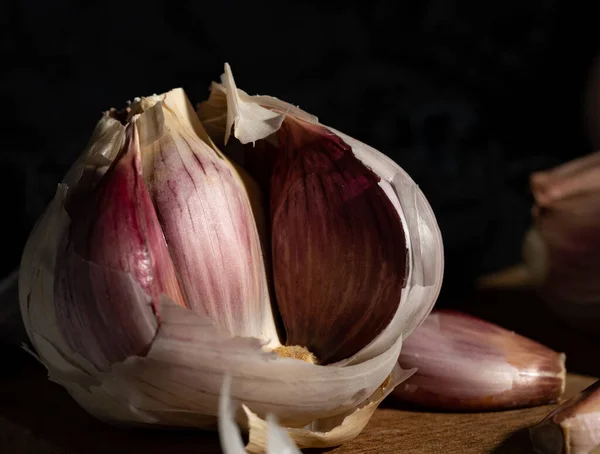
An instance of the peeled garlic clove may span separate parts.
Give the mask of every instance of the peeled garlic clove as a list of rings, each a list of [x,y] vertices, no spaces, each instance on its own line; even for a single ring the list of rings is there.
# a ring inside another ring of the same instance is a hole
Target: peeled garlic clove
[[[550,414],[542,421],[530,430],[530,437],[536,453],[541,454],[592,454],[600,447],[600,381],[597,381],[577,395],[568,400]]]
[[[531,406],[554,402],[563,394],[565,383],[565,355],[557,353],[534,341],[472,316],[452,311],[436,311],[429,315],[423,323],[404,344],[398,363],[404,368],[418,368],[418,372],[394,390],[393,395],[408,402],[439,409],[479,411]]]
[[[524,240],[524,258],[542,297],[553,311],[566,321],[579,328],[594,333],[600,318],[600,282],[597,278],[600,267],[600,194],[600,151],[564,164],[548,171],[535,173],[531,178],[531,187],[535,199],[534,223]]]
[[[280,144],[271,181],[272,249],[275,294],[287,336],[287,344],[305,346],[324,364],[349,358],[368,344],[390,323],[400,304],[402,290],[406,285],[408,270],[407,241],[400,216],[387,195],[378,184],[380,178],[358,160],[344,141],[324,127],[289,118],[285,120],[278,134]]]
[[[73,350],[88,358],[98,369],[107,370],[111,363],[122,360],[131,355],[141,353],[153,339],[157,325],[154,313],[161,295],[166,294],[179,304],[185,306],[174,268],[149,194],[142,179],[139,143],[135,124],[130,124],[126,132],[126,140],[122,155],[105,176],[95,191],[76,202],[70,212],[71,224],[56,264],[55,293],[54,297],[58,323],[62,333]]]

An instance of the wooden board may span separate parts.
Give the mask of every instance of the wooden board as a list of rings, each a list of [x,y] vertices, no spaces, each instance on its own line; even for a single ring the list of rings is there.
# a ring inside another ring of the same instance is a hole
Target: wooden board
[[[527,428],[543,419],[556,405],[547,405],[534,408],[501,412],[468,414],[418,413],[385,408],[379,409],[363,433],[351,444],[333,450],[337,454],[397,453],[408,454],[479,454],[484,453],[507,454],[532,454],[532,450],[529,442]],[[592,377],[569,375],[565,396],[571,396],[595,381]]]
[[[217,454],[221,452],[216,434],[200,432],[135,430],[111,427],[95,420],[78,407],[61,387],[48,381],[44,369],[25,353],[14,348],[3,350],[3,362],[12,366],[0,373],[0,453],[22,454],[26,453],[79,454],[108,453],[112,454],[139,453],[149,454],[171,452],[179,454]],[[545,406],[529,409],[490,413],[468,414],[434,413],[400,410],[384,402],[384,407],[378,410],[363,433],[351,443],[332,450],[336,454],[377,454],[392,453],[415,454],[439,454],[500,453],[512,454],[531,453],[525,428],[541,420],[554,406]],[[578,375],[569,375],[567,395],[571,395],[593,382],[594,378]]]

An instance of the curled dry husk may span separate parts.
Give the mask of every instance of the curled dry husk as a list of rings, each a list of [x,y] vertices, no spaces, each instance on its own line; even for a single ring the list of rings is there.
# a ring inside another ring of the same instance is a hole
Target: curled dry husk
[[[236,413],[239,405],[231,400],[231,377],[227,376],[224,380],[220,398],[219,421],[219,430],[221,445],[225,454],[243,454],[247,452],[251,454],[265,452],[269,454],[292,454],[300,452],[298,448],[311,448],[328,447],[332,445],[339,445],[354,438],[357,426],[362,430],[368,421],[360,412],[339,415],[337,421],[333,418],[328,421],[317,421],[309,426],[302,428],[284,428],[279,425],[276,416],[271,413],[267,414],[265,419],[260,418],[245,405],[242,405],[243,414],[237,416],[242,426],[249,427],[249,442],[245,447],[239,429],[236,423]],[[397,384],[409,377],[412,372],[403,371],[399,367],[395,367],[389,378],[364,404],[362,411],[366,414],[372,415],[382,400],[389,395]]]
[[[535,200],[534,213],[534,224],[525,237],[524,246],[524,258],[534,282],[538,287],[540,294],[549,307],[564,320],[581,329],[597,335],[600,316],[600,234],[600,152],[596,152],[546,171],[534,173],[531,178],[531,187]]]
[[[136,318],[151,341],[142,352],[121,351],[90,358],[77,347],[78,338],[66,339],[60,326],[66,314],[57,312],[55,300],[56,265],[63,239],[72,222],[65,206],[77,202],[77,189],[107,171],[124,148],[138,145],[142,153],[157,153],[174,143],[181,147],[190,143],[227,161],[207,134],[182,90],[177,88],[165,94],[137,100],[132,107],[131,121],[127,127],[115,118],[114,112],[106,112],[96,127],[87,148],[58,186],[56,195],[32,231],[22,257],[19,280],[19,296],[24,323],[39,360],[47,367],[50,379],[63,386],[82,407],[97,418],[115,424],[217,428],[218,401],[224,375],[232,375],[231,397],[249,406],[245,427],[250,429],[252,452],[262,452],[266,414],[274,414],[300,446],[333,446],[358,435],[387,391],[413,372],[394,373],[403,338],[411,334],[431,310],[440,289],[443,266],[442,240],[435,218],[423,194],[404,171],[383,154],[339,132],[331,130],[351,146],[357,158],[381,177],[380,185],[398,211],[405,227],[410,269],[398,308],[387,326],[375,339],[351,357],[325,366],[278,356],[272,349],[281,346],[270,307],[264,268],[255,277],[260,297],[247,303],[248,311],[234,315],[225,308],[216,319],[201,310],[192,310],[180,301],[149,294],[130,274],[98,265],[78,256],[74,274],[84,269],[91,277],[100,275],[136,297]],[[260,141],[276,132],[288,114],[318,126],[317,119],[284,102],[265,96],[251,97],[236,88],[228,66],[220,84],[213,85],[209,112],[204,110],[203,120],[214,137],[232,132],[243,143]],[[232,167],[228,171],[244,186],[243,175]]]
[[[594,454],[600,452],[600,380],[596,382],[575,396],[568,400],[552,412],[538,424],[530,429],[530,437],[535,451],[539,454]]]
[[[400,366],[404,368],[417,368],[417,372],[393,391],[393,395],[405,401],[436,409],[467,411],[486,411],[538,405],[556,402],[564,391],[566,377],[565,355],[554,351],[534,341],[478,318],[455,311],[440,310],[431,313],[410,338],[405,341],[399,360]]]

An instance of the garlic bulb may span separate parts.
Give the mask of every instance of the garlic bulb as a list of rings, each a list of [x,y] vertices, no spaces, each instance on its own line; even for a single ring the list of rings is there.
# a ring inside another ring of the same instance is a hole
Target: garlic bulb
[[[596,382],[567,401],[553,411],[542,421],[530,429],[530,438],[537,454],[596,454],[600,448],[600,380]]]
[[[404,343],[399,363],[402,368],[417,368],[417,372],[393,391],[393,395],[403,400],[432,408],[463,411],[485,411],[537,405],[556,402],[564,391],[566,375],[564,354],[560,354],[536,342],[493,324],[469,315],[454,311],[440,310],[430,314],[419,328]]]
[[[297,140],[280,150],[279,170],[274,169],[268,196],[279,204],[266,214],[263,195],[254,180],[216,147],[181,89],[136,100],[124,111],[110,110],[103,115],[88,146],[59,185],[55,197],[34,228],[23,253],[19,281],[21,311],[29,338],[52,380],[65,387],[78,404],[98,419],[118,423],[216,429],[221,385],[226,374],[231,377],[231,398],[249,406],[247,422],[253,453],[265,450],[266,414],[273,414],[300,447],[332,446],[351,439],[360,432],[379,403],[391,389],[413,372],[395,370],[402,343],[430,312],[441,286],[443,262],[441,235],[428,202],[408,175],[380,152],[318,123],[315,118],[273,97],[251,97],[236,89],[228,66],[221,85],[214,85],[210,103],[217,116],[202,115],[213,137],[225,143],[231,127],[236,138],[259,145],[292,128]]]
[[[552,310],[566,321],[579,328],[593,333],[597,333],[597,325],[600,320],[600,282],[597,278],[600,268],[600,237],[598,233],[600,226],[600,152],[596,152],[546,171],[533,174],[531,178],[531,186],[535,201],[533,226],[527,234],[524,243],[524,257],[534,282],[539,286],[540,294]]]

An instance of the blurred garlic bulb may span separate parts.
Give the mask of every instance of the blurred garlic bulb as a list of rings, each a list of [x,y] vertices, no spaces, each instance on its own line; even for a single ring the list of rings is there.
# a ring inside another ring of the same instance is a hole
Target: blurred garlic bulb
[[[401,368],[417,368],[417,372],[393,391],[393,395],[403,400],[431,408],[462,411],[486,411],[538,405],[556,402],[564,391],[566,375],[564,354],[558,353],[536,342],[481,319],[455,311],[441,310],[430,314],[423,323],[404,344],[399,360]]]
[[[53,381],[60,383],[87,412],[109,422],[216,429],[222,377],[231,376],[231,398],[247,404],[255,416],[247,421],[251,440],[259,440],[266,414],[274,414],[282,426],[304,430],[289,433],[301,447],[330,446],[352,439],[360,432],[383,397],[412,372],[394,372],[402,343],[430,312],[441,286],[443,262],[441,234],[425,197],[406,173],[380,152],[318,123],[314,117],[271,97],[251,97],[236,89],[228,66],[221,85],[214,85],[210,102],[222,118],[206,118],[214,138],[220,124],[223,143],[231,130],[238,139],[260,144],[285,132],[290,140],[280,143],[270,178],[268,214],[263,213],[264,197],[248,173],[228,159],[213,143],[181,89],[136,100],[124,111],[108,110],[99,122],[87,148],[59,185],[55,197],[34,228],[23,253],[19,281],[21,311],[30,340]]]
[[[552,310],[567,322],[591,333],[597,333],[600,320],[600,230],[600,152],[596,152],[546,171],[534,173],[531,178],[531,187],[535,201],[533,226],[526,236],[524,244],[524,258],[534,282],[539,288],[540,294]]]
[[[590,66],[588,74],[587,81],[584,93],[584,124],[589,140],[594,150],[600,148],[600,64],[600,56],[596,56]]]

